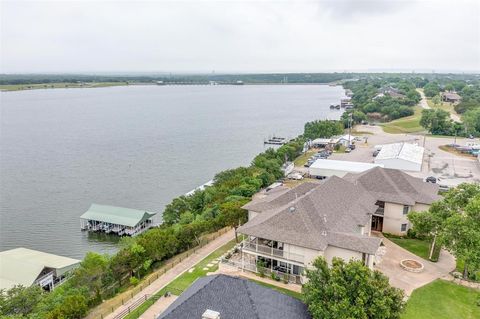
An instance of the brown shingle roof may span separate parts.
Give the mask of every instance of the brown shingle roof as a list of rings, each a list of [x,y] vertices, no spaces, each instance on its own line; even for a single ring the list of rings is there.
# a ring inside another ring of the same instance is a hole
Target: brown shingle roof
[[[281,207],[290,202],[306,194],[306,193],[319,185],[319,183],[311,182],[305,182],[295,187],[290,189],[285,187],[278,187],[278,189],[273,189],[265,193],[265,196],[259,197],[256,198],[242,207],[242,208],[253,211],[257,212],[261,212],[269,210],[274,208]]]
[[[399,170],[376,167],[361,173],[355,174],[350,173],[342,177],[349,182],[361,184],[376,200],[407,205],[414,205],[415,203],[430,204],[442,198],[438,194],[438,185],[424,182],[422,179],[413,177]]]
[[[359,234],[359,225],[365,225],[370,221],[370,216],[377,208],[376,201],[362,186],[356,185],[333,175],[322,183],[312,183],[310,190],[301,196],[295,197],[295,194],[302,193],[305,189],[297,190],[301,185],[294,188],[290,194],[286,193],[275,199],[275,203],[271,209],[266,210],[239,228],[238,232],[252,236],[259,237],[322,251],[329,245],[374,254],[382,240]]]

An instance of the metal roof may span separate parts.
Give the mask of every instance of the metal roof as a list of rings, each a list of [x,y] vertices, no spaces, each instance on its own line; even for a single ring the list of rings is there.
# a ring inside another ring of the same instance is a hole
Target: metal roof
[[[351,172],[361,172],[365,171],[374,167],[379,167],[377,166],[383,167],[383,164],[377,164],[360,162],[346,161],[336,160],[318,159],[309,167],[310,169],[314,168],[320,169],[324,169],[339,170]]]
[[[421,164],[423,160],[424,148],[420,146],[408,143],[395,143],[383,145],[380,151],[375,160],[376,163],[379,160],[400,159],[416,163]]]
[[[44,268],[51,268],[55,270],[56,276],[61,276],[81,262],[79,260],[38,251],[25,248],[17,248],[10,250],[0,252],[0,289],[9,289],[16,285],[21,285],[28,287],[32,285],[41,273]]]
[[[86,212],[79,218],[84,219],[92,220],[133,227],[134,227],[138,224],[150,218],[157,213],[134,209],[111,206],[104,205],[92,204],[87,212]]]

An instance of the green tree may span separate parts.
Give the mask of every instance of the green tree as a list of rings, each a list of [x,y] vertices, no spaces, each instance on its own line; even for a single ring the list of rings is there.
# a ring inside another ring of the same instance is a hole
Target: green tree
[[[440,97],[439,95],[435,95],[432,99],[432,101],[434,105],[435,106],[439,105],[441,102]]]
[[[464,125],[466,129],[468,134],[471,134],[475,136],[480,136],[480,108],[475,108],[477,109],[469,110],[464,113],[463,117]]]
[[[422,109],[422,115],[420,120],[420,124],[432,134],[445,135],[449,135],[451,132],[452,126],[449,113],[443,110],[439,109]]]
[[[480,184],[463,183],[447,192],[442,200],[431,205],[428,211],[424,212],[415,212],[409,213],[408,218],[412,222],[414,230],[418,233],[428,236],[449,250],[457,259],[461,259],[465,262],[464,271],[464,277],[468,277],[469,273],[469,269],[480,269],[480,230]]]
[[[379,272],[370,270],[359,261],[351,261],[347,263],[341,259],[335,257],[330,268],[323,257],[318,257],[313,263],[313,269],[306,269],[307,283],[302,286],[304,300],[308,307],[313,319],[349,319],[353,318],[360,319],[399,319],[404,307],[403,291],[389,285],[388,278]]]
[[[318,121],[307,122],[304,127],[304,137],[308,139],[324,138],[328,138],[337,135],[342,134],[344,128],[342,122],[338,121],[324,120],[316,120]]]
[[[20,285],[17,285],[7,290],[0,290],[0,314],[3,316],[12,315],[16,315],[25,316],[31,313],[37,305],[41,302],[44,297],[44,292],[42,288],[37,285],[33,285],[29,287],[24,287]]]
[[[104,285],[104,281],[108,274],[109,268],[109,259],[108,255],[101,255],[97,253],[93,252],[88,252],[81,263],[79,267],[75,270],[74,274],[71,279],[72,284],[78,287],[80,286],[84,286],[88,287],[89,291],[94,295],[96,300],[101,300],[101,292]]]
[[[428,97],[434,97],[434,96],[439,94],[440,92],[440,88],[438,83],[436,82],[428,82],[424,87],[424,94]]]
[[[88,310],[87,302],[85,297],[80,294],[75,294],[66,296],[63,302],[52,311],[47,314],[47,319],[79,319],[83,318],[86,314]]]

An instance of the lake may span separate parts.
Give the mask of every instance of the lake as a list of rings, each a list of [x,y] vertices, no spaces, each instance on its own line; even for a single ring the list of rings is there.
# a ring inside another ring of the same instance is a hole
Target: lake
[[[255,155],[264,150],[263,139],[271,136],[294,137],[302,133],[304,123],[316,119],[339,119],[341,111],[328,108],[331,103],[339,104],[344,92],[342,88],[323,85],[245,85],[241,86],[130,86],[90,89],[55,89],[0,93],[0,251],[17,247],[25,247],[81,259],[87,251],[114,252],[116,245],[110,236],[96,236],[80,231],[79,217],[94,203],[142,209],[160,212],[175,197],[181,195],[210,180],[218,171],[249,164]]]

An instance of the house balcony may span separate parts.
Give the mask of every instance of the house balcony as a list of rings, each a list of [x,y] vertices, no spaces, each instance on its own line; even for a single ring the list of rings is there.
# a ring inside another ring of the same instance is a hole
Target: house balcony
[[[375,211],[374,215],[384,216],[385,207],[384,209],[384,207],[380,207]]]
[[[281,249],[274,248],[267,245],[259,244],[257,238],[251,240],[246,240],[242,242],[243,250],[247,252],[251,252],[276,259],[282,259],[287,261],[291,261],[303,264],[305,259],[303,255],[288,252]]]

